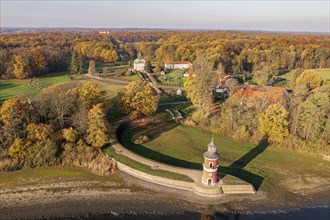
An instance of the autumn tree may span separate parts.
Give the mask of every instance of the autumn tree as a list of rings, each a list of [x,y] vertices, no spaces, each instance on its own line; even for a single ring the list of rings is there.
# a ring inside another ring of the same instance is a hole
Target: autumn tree
[[[327,124],[330,112],[330,106],[329,89],[328,85],[323,88],[313,94],[309,95],[306,99],[301,105],[301,109],[299,117],[299,121],[298,132],[302,138],[306,140],[311,139],[316,139],[323,138],[327,135],[326,133],[326,122]]]
[[[100,89],[96,84],[92,83],[86,83],[88,84],[84,84],[78,91],[79,97],[85,107],[88,109],[92,108],[93,106],[94,105],[105,102],[106,91]]]
[[[8,145],[10,145],[15,138],[23,137],[25,133],[25,128],[29,121],[29,106],[28,102],[18,99],[7,99],[0,108],[0,126],[2,123],[1,129],[3,133],[4,131],[4,140],[1,141],[5,144],[4,145],[10,144]]]
[[[14,72],[13,72],[16,78],[21,79],[29,78],[31,75],[31,69],[30,69],[28,60],[24,56],[20,55],[16,55],[14,61],[15,59],[14,66]]]
[[[81,55],[74,50],[72,53],[71,63],[70,66],[70,70],[71,74],[80,74],[83,70],[82,66],[83,64],[83,60]]]
[[[37,74],[37,75],[48,71],[48,66],[47,61],[45,57],[40,49],[33,49],[30,54],[30,62],[31,70],[35,73],[33,74]]]
[[[268,141],[274,143],[283,141],[284,139],[288,134],[288,113],[286,109],[279,103],[271,105],[266,109],[266,111],[260,114],[258,118],[259,120],[259,131],[264,135],[265,135]]]
[[[29,141],[21,138],[16,138],[13,143],[12,143],[8,149],[8,154],[10,157],[14,157],[23,158],[27,157],[29,147],[33,144]]]
[[[109,130],[109,124],[107,121],[105,116],[106,116],[104,111],[103,106],[100,102],[99,104],[95,105],[89,110],[87,118],[87,135],[86,139],[87,143],[96,148],[100,148],[106,144],[109,140],[109,134],[108,136]]]
[[[32,123],[28,125],[26,129],[27,133],[27,138],[32,141],[39,141],[48,139],[52,133],[53,132],[50,125],[42,124],[40,124]]]
[[[78,137],[78,133],[74,128],[70,127],[71,128],[66,128],[62,130],[63,136],[64,139],[69,142],[74,143],[78,140],[79,136]]]
[[[95,61],[94,60],[90,60],[89,63],[88,74],[91,75],[95,75],[96,74]]]
[[[35,100],[34,109],[38,112],[39,116],[35,121],[40,122],[48,124],[51,124],[53,129],[57,130],[58,129],[62,129],[67,126],[71,123],[71,117],[75,112],[79,111],[80,103],[78,94],[69,93],[73,87],[75,88],[80,85],[72,82],[67,84],[50,86],[42,90],[42,94]]]
[[[124,91],[119,93],[118,95],[120,103],[121,108],[124,112],[129,114],[130,118],[135,119],[139,117],[140,116],[148,116],[156,112],[158,104],[158,100],[156,96],[154,94],[149,84],[141,82],[135,81],[133,81],[125,87]]]
[[[297,86],[301,85],[305,86],[310,89],[314,89],[320,86],[322,82],[322,80],[321,76],[318,72],[311,70],[306,70],[297,77],[295,83]]]
[[[187,94],[187,98],[189,98],[194,106],[198,108],[202,115],[202,117],[208,116],[213,102],[213,90],[218,80],[218,74],[210,69],[205,58],[201,57],[193,63],[193,67],[191,68],[189,76],[187,80],[184,85],[185,90]]]

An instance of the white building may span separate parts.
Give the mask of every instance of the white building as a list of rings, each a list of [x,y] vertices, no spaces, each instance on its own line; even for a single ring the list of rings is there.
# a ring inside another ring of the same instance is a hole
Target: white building
[[[168,69],[187,69],[191,67],[189,66],[193,65],[188,61],[172,61],[168,63],[165,63],[165,68]]]
[[[100,30],[99,33],[102,34],[110,34],[110,31],[108,30]]]
[[[139,71],[144,71],[146,61],[145,61],[141,55],[140,53],[138,57],[138,58],[134,60],[134,70]]]

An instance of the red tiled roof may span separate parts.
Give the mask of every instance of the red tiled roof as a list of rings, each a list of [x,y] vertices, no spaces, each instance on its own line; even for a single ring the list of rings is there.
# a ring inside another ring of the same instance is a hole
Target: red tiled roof
[[[285,101],[285,96],[289,95],[288,94],[287,91],[283,88],[280,87],[264,86],[249,85],[244,87],[233,95],[233,97],[243,101],[247,102],[255,100],[259,100],[266,99],[274,103],[274,102],[278,102]]]

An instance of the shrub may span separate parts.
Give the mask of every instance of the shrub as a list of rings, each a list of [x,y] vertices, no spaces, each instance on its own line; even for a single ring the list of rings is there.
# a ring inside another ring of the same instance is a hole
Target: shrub
[[[116,162],[111,158],[99,149],[95,149],[88,146],[84,141],[80,140],[76,143],[68,143],[63,146],[65,150],[62,156],[62,164],[70,166],[81,167],[89,169],[90,171],[99,175],[106,175],[110,174],[114,172],[116,168]]]
[[[22,160],[18,158],[7,158],[0,160],[0,171],[4,171],[8,172],[9,171],[13,171],[21,169],[23,166],[23,160]]]
[[[142,144],[150,141],[149,137],[146,135],[139,135],[141,136],[133,137],[132,143],[133,142],[135,144]]]
[[[57,158],[58,152],[58,148],[55,143],[49,140],[43,140],[45,141],[40,141],[31,146],[28,151],[28,155],[25,160],[25,166],[28,167],[32,168],[37,167],[41,167],[57,165],[59,161],[58,156]]]

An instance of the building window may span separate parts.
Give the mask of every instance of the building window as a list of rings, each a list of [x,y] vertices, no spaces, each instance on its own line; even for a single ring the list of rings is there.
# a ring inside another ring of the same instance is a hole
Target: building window
[[[211,161],[209,164],[210,169],[211,168],[213,168],[213,163]]]

